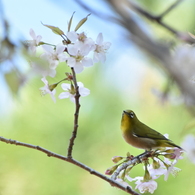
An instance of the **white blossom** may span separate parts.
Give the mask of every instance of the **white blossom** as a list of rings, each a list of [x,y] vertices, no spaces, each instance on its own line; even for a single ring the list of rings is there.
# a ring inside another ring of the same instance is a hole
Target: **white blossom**
[[[60,61],[61,62],[66,61],[67,57],[65,53],[64,52],[66,46],[61,44],[58,44],[56,47],[56,49],[53,49],[53,47],[49,45],[44,45],[42,46],[45,51],[45,53],[40,56],[45,59],[49,62],[51,70],[52,69],[56,69],[56,68]]]
[[[137,189],[141,192],[139,193],[144,193],[148,192],[150,193],[154,193],[154,192],[157,188],[157,182],[153,180],[152,180],[145,182],[143,181],[143,177],[136,177],[137,179],[136,183],[135,181],[136,186],[135,189]]]
[[[42,39],[42,36],[40,35],[36,35],[33,29],[30,29],[29,33],[33,40],[26,41],[26,42],[29,47],[29,51],[33,54],[37,53],[36,52],[36,48],[39,44],[41,39]]]
[[[101,62],[105,62],[106,59],[106,55],[105,55],[108,49],[110,48],[111,44],[110,42],[103,42],[103,37],[102,33],[99,33],[98,38],[97,36],[96,42],[93,59],[94,63]]]
[[[71,56],[67,58],[67,65],[74,68],[75,72],[78,73],[82,72],[84,68],[84,66],[86,67],[93,66],[93,62],[91,58],[85,56],[91,51],[91,45],[85,44],[79,45],[81,44],[73,44],[75,45],[69,44],[67,49],[69,54]]]
[[[72,90],[71,84],[63,83],[61,86],[63,90],[67,91],[66,92],[62,92],[59,96],[59,99],[70,98],[71,101],[75,103],[75,98],[76,92],[74,88]],[[85,96],[89,95],[90,94],[90,90],[84,87],[83,83],[79,82],[77,82],[79,88],[79,92],[80,96],[84,97]]]
[[[56,90],[55,89],[51,90],[49,85],[48,82],[44,76],[41,80],[44,82],[45,86],[40,88],[42,95],[45,95],[49,93],[53,101],[56,102],[55,96]]]

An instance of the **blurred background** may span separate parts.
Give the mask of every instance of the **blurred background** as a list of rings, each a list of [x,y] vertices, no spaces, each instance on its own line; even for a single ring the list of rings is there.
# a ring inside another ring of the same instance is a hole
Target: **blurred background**
[[[149,57],[128,40],[126,31],[118,25],[92,14],[81,28],[79,32],[85,31],[89,37],[96,39],[97,35],[102,31],[105,40],[113,43],[107,54],[106,64],[97,64],[87,69],[76,77],[92,92],[89,96],[81,98],[81,108],[79,120],[79,129],[72,156],[79,161],[102,173],[109,167],[113,165],[111,158],[116,155],[125,156],[127,152],[137,155],[144,151],[129,146],[123,139],[120,130],[120,122],[123,109],[132,109],[141,121],[163,134],[168,133],[170,138],[177,144],[181,144],[186,133],[193,133],[193,129],[185,130],[188,125],[193,122],[193,117],[180,99],[178,87],[173,84],[169,101],[162,101],[154,91],[161,92],[168,86],[169,80],[164,72],[159,67],[157,62]],[[0,64],[0,122],[1,136],[32,144],[41,146],[56,153],[67,155],[67,148],[73,127],[74,104],[67,99],[59,100],[54,104],[49,95],[41,97],[39,89],[43,84],[38,76],[29,76],[30,66],[21,56],[19,51],[12,61],[6,61]],[[23,147],[6,144],[0,141],[0,159],[1,163],[0,170],[0,195],[22,195],[26,194],[53,195],[62,195],[66,194],[85,195],[113,194],[118,195],[126,193],[112,187],[107,183],[100,179],[71,164],[47,156],[40,152]],[[9,38],[16,45],[20,45],[21,40],[30,40],[29,29],[33,29],[35,33],[43,37],[43,41],[57,44],[61,42],[60,38],[45,27],[41,23],[57,26],[66,32],[68,22],[73,12],[76,11],[73,22],[73,27],[89,13],[74,1],[50,0],[35,1],[16,0],[18,1],[0,0],[1,17],[6,19],[9,23]],[[163,177],[158,179],[158,187],[155,193],[159,195],[166,194],[193,194],[195,189],[194,184],[195,177],[192,173],[195,167],[188,159],[184,158],[176,166],[183,169],[176,178],[169,177],[168,181],[164,181]],[[179,31],[184,31],[194,33],[195,25],[194,0],[186,0],[166,16],[165,21],[171,26]],[[154,23],[148,29],[148,21],[140,20],[140,24],[155,38],[173,44],[177,44],[177,40],[168,32]],[[162,12],[174,1],[142,0],[139,4],[152,13],[157,14]],[[90,6],[107,14],[114,16],[114,12],[102,1],[85,1]],[[18,80],[11,76],[14,65],[24,77],[22,85],[17,84]],[[140,164],[132,173],[131,177],[141,176],[145,173]],[[63,66],[58,66],[59,78],[50,81],[55,82],[62,78],[65,72]],[[0,33],[0,38],[5,37],[2,27]],[[57,90],[58,95],[61,91],[60,86]]]

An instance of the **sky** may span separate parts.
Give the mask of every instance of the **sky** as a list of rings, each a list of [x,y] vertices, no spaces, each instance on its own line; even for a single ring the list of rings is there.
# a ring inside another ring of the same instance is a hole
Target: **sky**
[[[15,0],[0,0],[1,4],[0,5],[5,17],[6,17],[10,24],[11,37],[14,42],[18,40],[27,40],[31,39],[29,32],[31,27],[37,35],[41,35],[43,37],[42,41],[57,44],[61,42],[61,38],[51,32],[51,30],[42,25],[42,23],[59,27],[66,33],[67,28],[67,24],[73,12],[75,11],[75,13],[72,26],[75,27],[77,23],[89,13],[89,12],[84,9],[73,0],[21,0],[13,1]],[[126,43],[128,42],[120,39],[125,37],[125,31],[116,24],[102,19],[95,15],[91,14],[86,23],[82,26],[80,30],[85,31],[87,35],[95,40],[98,34],[102,31],[104,38],[104,40],[113,43],[108,53],[106,65],[108,71],[107,72],[111,81],[117,77],[119,82],[115,84],[119,86],[127,79],[131,82],[136,82],[142,75],[144,71],[144,66],[139,57],[140,55],[133,44]],[[93,4],[92,6],[104,13],[112,15],[112,11],[101,1],[87,1],[89,6],[89,2]],[[3,94],[0,98],[0,106],[4,105],[8,100],[12,101],[11,97],[8,98],[9,90],[5,89]],[[137,73],[129,77],[129,71]],[[3,85],[3,78],[0,76],[0,84]],[[134,66],[129,66],[129,63],[136,64],[136,70]],[[108,70],[112,64],[112,72]],[[1,109],[2,112],[5,112],[5,109]],[[120,70],[121,74],[117,74]]]

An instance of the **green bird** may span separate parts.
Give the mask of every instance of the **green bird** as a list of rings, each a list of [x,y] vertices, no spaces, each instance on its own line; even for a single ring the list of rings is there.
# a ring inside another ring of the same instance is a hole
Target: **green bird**
[[[182,149],[181,147],[173,143],[174,142],[170,140],[160,133],[156,131],[139,121],[135,114],[132,110],[126,110],[124,111],[123,111],[121,123],[121,128],[123,137],[127,143],[137,148],[148,150],[164,147],[176,147],[180,149]]]

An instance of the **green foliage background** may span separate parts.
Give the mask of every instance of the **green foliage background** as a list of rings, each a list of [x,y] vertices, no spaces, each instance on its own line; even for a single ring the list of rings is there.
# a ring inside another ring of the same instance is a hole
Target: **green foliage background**
[[[170,137],[175,143],[180,144],[186,132],[183,133],[183,129],[192,119],[185,107],[181,105],[160,104],[157,98],[151,94],[151,87],[156,86],[161,87],[165,80],[162,73],[150,66],[147,70],[139,85],[135,86],[127,81],[123,80],[120,88],[114,84],[119,82],[108,76],[109,71],[112,70],[111,60],[104,65],[97,64],[93,67],[87,69],[82,73],[78,75],[78,81],[82,81],[86,87],[91,90],[91,94],[87,97],[81,98],[81,108],[79,120],[79,129],[77,138],[74,146],[73,157],[90,167],[102,173],[109,167],[113,165],[111,158],[116,155],[125,156],[127,152],[136,155],[143,152],[126,144],[122,138],[120,130],[120,121],[123,109],[133,109],[137,114],[140,120],[148,125],[164,134],[168,133]],[[23,147],[7,144],[0,142],[0,194],[5,195],[62,195],[66,194],[85,195],[113,194],[118,195],[126,193],[112,187],[107,183],[100,179],[69,163],[50,157],[38,151]],[[40,146],[52,151],[63,155],[67,155],[67,148],[73,127],[74,104],[67,99],[63,100],[57,100],[56,104],[53,103],[49,96],[41,97],[40,93],[38,89],[43,85],[38,77],[28,82],[21,90],[19,96],[13,100],[13,110],[9,115],[1,116],[1,121],[0,126],[1,132],[1,136]],[[176,166],[183,169],[175,179],[171,175],[167,181],[164,181],[162,177],[158,179],[158,188],[154,194],[163,195],[175,194],[179,195],[188,194],[193,194],[195,189],[194,184],[195,177],[193,173],[195,165],[190,163],[188,159],[184,158]],[[182,24],[174,23],[173,15],[170,15],[166,20],[178,25],[184,29],[194,29],[191,19]],[[140,164],[132,172],[131,178],[143,174],[143,169]],[[167,36],[163,30],[156,29],[159,37]],[[150,9],[152,1],[145,1],[145,6]],[[61,65],[61,76],[67,71]],[[153,6],[160,9],[159,2],[156,6],[153,0]],[[135,73],[129,72],[129,77]],[[186,8],[191,10],[191,5]],[[183,10],[182,6],[177,9]],[[58,89],[58,94],[62,90]]]
[[[170,137],[174,142],[179,144],[182,139],[181,131],[191,117],[182,106],[161,105],[150,92],[151,76],[147,75],[144,82],[144,86],[140,86],[140,95],[135,99],[131,99],[131,92],[127,95],[123,94],[115,87],[106,84],[105,79],[102,75],[102,70],[104,65],[96,65],[77,76],[91,91],[90,96],[81,98],[81,109],[79,121],[79,130],[77,138],[75,142],[73,157],[87,165],[102,173],[109,167],[113,165],[111,158],[116,155],[120,155],[125,156],[128,151],[132,154],[137,155],[143,151],[133,148],[123,141],[120,131],[120,122],[122,110],[129,108],[134,110],[142,121],[162,133],[169,133]],[[2,194],[19,195],[28,194],[53,195],[72,194],[77,195],[86,194],[123,194],[125,193],[110,186],[109,184],[69,163],[47,156],[41,152],[18,146],[5,144],[0,142],[1,161],[0,172],[0,191]],[[21,91],[20,95],[15,102],[15,107],[11,116],[2,117],[2,121],[0,127],[3,137],[15,139],[19,141],[41,146],[59,154],[66,155],[69,140],[73,126],[73,122],[74,104],[67,99],[63,100],[57,100],[56,104],[53,103],[49,96],[41,97],[38,89],[42,84],[37,77],[28,83]],[[177,165],[183,171],[174,179],[171,175],[166,183],[161,177],[158,181],[159,186],[155,194],[170,194],[174,189],[174,194],[192,193],[194,189],[193,182],[195,178],[191,171],[195,167],[185,159],[180,161]],[[140,165],[132,171],[132,177],[140,175],[143,176],[143,167]],[[129,90],[133,87],[129,82]],[[155,78],[151,83],[156,83]]]

